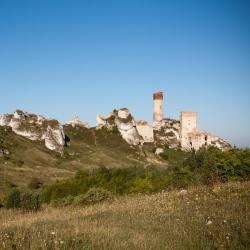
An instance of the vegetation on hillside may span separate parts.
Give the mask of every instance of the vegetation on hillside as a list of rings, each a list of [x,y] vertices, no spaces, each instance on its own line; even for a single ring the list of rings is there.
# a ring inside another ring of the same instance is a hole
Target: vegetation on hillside
[[[0,235],[1,249],[23,249],[27,250],[40,249],[135,249],[193,249],[250,249],[250,182],[235,182],[211,187],[201,186],[179,191],[163,192],[151,195],[141,195],[120,197],[111,201],[88,206],[72,206],[60,208],[47,207],[36,213],[24,213],[18,210],[10,210],[2,209],[0,215]]]
[[[62,206],[76,204],[76,201],[87,195],[90,190],[95,190],[97,197],[102,196],[103,193],[109,193],[108,197],[112,195],[122,195],[144,193],[152,193],[164,190],[170,190],[184,188],[196,185],[213,185],[221,182],[232,181],[245,181],[250,180],[250,151],[246,149],[232,149],[229,151],[223,152],[215,148],[203,148],[196,152],[185,153],[185,152],[168,149],[165,150],[161,157],[169,161],[167,168],[158,168],[154,166],[142,167],[130,167],[117,169],[102,167],[88,171],[79,170],[74,178],[70,178],[56,182],[52,184],[43,185],[38,179],[32,179],[28,186],[29,189],[39,192],[39,202],[51,203],[52,202],[58,206]],[[10,191],[5,198],[6,201],[13,194]],[[15,191],[18,187],[13,187],[9,189]]]
[[[70,140],[70,146],[66,148],[63,156],[47,149],[42,142],[36,141],[32,141],[24,137],[17,135],[7,128],[0,126],[0,149],[10,154],[0,155],[0,198],[10,191],[10,186],[5,183],[11,183],[19,188],[26,188],[33,178],[38,178],[42,185],[47,185],[64,179],[73,178],[79,170],[89,170],[96,169],[102,166],[109,168],[122,168],[138,166],[145,166],[150,165],[149,161],[151,158],[155,166],[166,166],[166,161],[162,160],[157,157],[150,151],[144,151],[138,147],[130,147],[121,137],[118,133],[113,132],[109,132],[104,129],[96,131],[95,129],[87,129],[83,127],[79,127],[65,126],[64,129],[67,136]]]
[[[144,144],[143,147],[130,147],[116,131],[87,129],[82,127],[64,126],[70,145],[62,156],[48,150],[42,143],[32,141],[17,135],[5,128],[0,128],[0,140],[1,152],[9,152],[0,156],[0,208],[0,249],[149,249],[249,249],[249,204],[250,154],[249,149],[233,149],[223,152],[215,148],[203,148],[196,152],[186,152],[165,147],[163,153],[158,156],[154,154],[158,145],[151,143]]]

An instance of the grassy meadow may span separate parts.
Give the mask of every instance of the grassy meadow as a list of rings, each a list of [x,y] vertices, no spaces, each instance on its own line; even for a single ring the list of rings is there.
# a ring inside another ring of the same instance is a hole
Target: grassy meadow
[[[212,187],[204,186],[192,187],[186,190],[171,191],[147,195],[119,196],[105,202],[87,206],[70,206],[62,208],[55,208],[49,205],[44,205],[40,211],[27,213],[21,210],[5,209],[0,209],[0,249],[74,249],[197,249],[250,249],[250,182],[233,182],[235,183],[220,184]]]

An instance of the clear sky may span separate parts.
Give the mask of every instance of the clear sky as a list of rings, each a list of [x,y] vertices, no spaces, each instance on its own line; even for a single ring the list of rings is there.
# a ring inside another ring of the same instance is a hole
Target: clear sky
[[[40,1],[0,0],[0,114],[11,113],[18,108],[64,122],[77,115],[94,126],[97,112],[104,115],[116,108],[126,107],[130,109],[135,118],[152,121],[152,93],[160,90],[165,92],[165,116],[178,119],[180,111],[197,111],[199,116],[199,128],[218,135],[239,146],[250,146],[250,1],[236,0],[188,0],[122,0],[67,0],[46,0]]]

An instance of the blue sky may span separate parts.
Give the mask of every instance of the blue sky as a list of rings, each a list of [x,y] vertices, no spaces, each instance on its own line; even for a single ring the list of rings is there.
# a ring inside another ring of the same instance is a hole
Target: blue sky
[[[197,111],[199,116],[199,129],[217,134],[238,146],[250,146],[250,1],[233,0],[183,1],[138,0],[114,1],[77,0],[29,1],[0,0],[0,114],[13,112],[17,108],[36,113],[65,122],[77,115],[94,126],[97,112],[104,115],[116,108],[128,107],[136,119],[152,120],[152,93],[159,90],[165,92],[165,116],[179,119],[179,111]]]

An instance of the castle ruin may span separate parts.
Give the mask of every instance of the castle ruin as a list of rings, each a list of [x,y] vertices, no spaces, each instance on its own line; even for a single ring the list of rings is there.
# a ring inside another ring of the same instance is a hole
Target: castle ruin
[[[193,150],[191,149],[197,150],[204,146],[206,147],[211,145],[220,148],[225,149],[231,146],[228,143],[221,139],[209,133],[199,131],[197,124],[197,112],[180,112],[180,116],[179,129],[176,120],[174,123],[176,127],[174,127],[178,130],[179,136],[176,136],[182,149],[187,150]],[[169,126],[171,120],[175,121],[171,119],[164,119],[163,108],[163,92],[153,93],[154,107],[154,112],[153,110],[154,118],[154,124],[153,126],[155,130],[163,129],[165,123],[165,126],[169,130],[171,126]],[[173,130],[170,132],[174,132]]]
[[[123,138],[131,145],[136,145],[146,143],[154,143],[158,146],[160,145],[175,149],[180,148],[187,151],[196,150],[204,146],[206,147],[211,145],[224,150],[230,148],[230,144],[226,142],[218,137],[208,133],[200,131],[197,126],[197,112],[180,112],[180,120],[168,119],[164,118],[164,92],[157,92],[153,94],[153,123],[152,125],[145,121],[140,120],[136,122],[127,109],[121,109],[116,112],[112,112],[106,117],[97,116],[97,129],[105,127],[110,130],[112,130],[113,126],[117,126]]]

